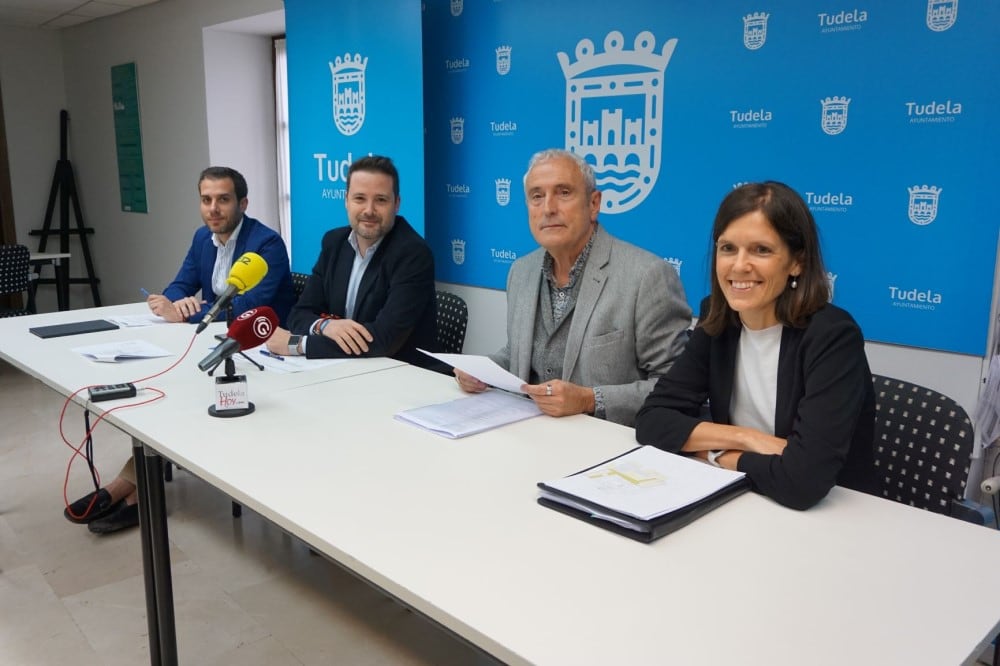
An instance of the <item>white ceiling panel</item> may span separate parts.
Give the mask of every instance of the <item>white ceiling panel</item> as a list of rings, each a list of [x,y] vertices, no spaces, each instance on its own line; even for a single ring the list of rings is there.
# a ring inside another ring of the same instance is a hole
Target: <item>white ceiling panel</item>
[[[0,25],[56,30],[129,10],[139,6],[150,4],[158,0],[0,0]]]

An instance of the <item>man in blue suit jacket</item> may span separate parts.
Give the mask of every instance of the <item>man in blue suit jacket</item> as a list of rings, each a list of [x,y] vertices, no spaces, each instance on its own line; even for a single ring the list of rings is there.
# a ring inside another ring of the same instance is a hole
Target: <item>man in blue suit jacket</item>
[[[258,221],[245,215],[248,189],[244,177],[236,170],[226,167],[209,167],[202,172],[199,179],[200,209],[205,225],[196,231],[190,248],[176,277],[161,295],[151,294],[147,300],[151,311],[169,321],[178,322],[182,321],[199,322],[224,288],[234,260],[246,252],[258,253],[266,262],[268,271],[259,284],[231,301],[234,316],[258,306],[271,306],[283,323],[295,301],[286,246],[278,234]]]
[[[245,252],[256,252],[267,262],[268,270],[261,283],[232,299],[234,316],[252,308],[265,305],[272,307],[283,322],[295,300],[285,243],[279,235],[256,220],[245,216],[248,188],[243,176],[233,169],[225,167],[209,167],[202,172],[199,179],[200,207],[205,226],[198,229],[180,271],[162,295],[152,293],[147,300],[150,310],[171,322],[199,322],[219,293],[225,290],[227,278],[234,260]],[[134,462],[129,458],[116,478],[102,488],[86,495],[69,505],[63,513],[70,522],[86,524],[91,532],[105,534],[136,526],[139,522]]]

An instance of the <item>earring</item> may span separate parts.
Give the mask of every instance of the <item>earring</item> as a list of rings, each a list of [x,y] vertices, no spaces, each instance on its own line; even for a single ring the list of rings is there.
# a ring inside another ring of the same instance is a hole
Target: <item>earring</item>
[[[790,286],[793,290],[797,288],[798,283],[797,282],[797,276],[793,276],[792,279]]]

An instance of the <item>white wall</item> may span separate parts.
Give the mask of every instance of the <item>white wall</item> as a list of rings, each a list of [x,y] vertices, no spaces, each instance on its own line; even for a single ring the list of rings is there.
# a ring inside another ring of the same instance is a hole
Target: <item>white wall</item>
[[[2,90],[16,233],[17,241],[37,250],[39,238],[28,236],[29,230],[41,228],[59,152],[59,112],[66,107],[63,61],[58,33],[0,26],[0,90]],[[43,311],[56,309],[54,289],[39,290],[39,306]],[[58,249],[58,238],[51,238],[47,249]],[[45,277],[53,277],[51,269],[46,269]],[[53,225],[58,227],[58,218],[54,216]]]
[[[249,199],[248,214],[278,231],[278,195],[275,153],[276,137],[272,41],[270,37],[231,32],[212,27],[203,30],[209,151],[209,162],[214,165],[231,166],[242,173],[248,182]]]
[[[196,183],[199,172],[211,162],[203,32],[205,27],[251,15],[283,9],[281,0],[162,0],[156,3],[60,31],[65,65],[65,95],[71,115],[71,157],[75,166],[85,220],[97,230],[92,237],[92,250],[105,305],[139,300],[139,287],[160,291],[173,277],[200,222]],[[110,67],[132,61],[137,68],[144,162],[149,214],[124,213],[120,205],[110,87]],[[74,287],[70,301],[75,308],[91,305],[86,287]],[[244,88],[247,105],[254,105],[257,83]],[[254,173],[254,183],[263,183],[264,172],[234,164],[236,168]],[[261,185],[259,194],[250,189],[252,215],[255,195],[265,202],[268,189]],[[261,143],[257,134],[246,133],[246,143]],[[77,261],[73,273],[82,273],[82,265]]]

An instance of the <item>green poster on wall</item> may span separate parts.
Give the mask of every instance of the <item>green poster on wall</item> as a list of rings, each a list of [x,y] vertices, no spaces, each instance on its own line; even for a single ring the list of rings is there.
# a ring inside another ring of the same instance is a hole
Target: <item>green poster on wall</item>
[[[112,93],[116,148],[122,211],[148,213],[142,151],[136,67],[134,62],[113,66],[111,70]]]

